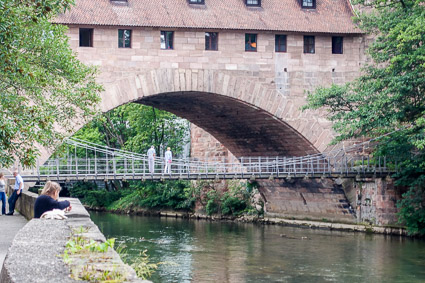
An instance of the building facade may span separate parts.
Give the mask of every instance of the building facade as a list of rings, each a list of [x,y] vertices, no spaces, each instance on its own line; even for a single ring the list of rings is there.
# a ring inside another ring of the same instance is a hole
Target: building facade
[[[130,102],[151,105],[189,120],[192,124],[192,157],[230,156],[302,156],[330,150],[329,144],[335,135],[323,110],[311,111],[300,111],[306,101],[307,93],[319,87],[345,83],[359,76],[362,65],[366,62],[365,49],[365,38],[352,21],[354,13],[349,0],[101,0],[76,0],[73,8],[56,19],[55,23],[67,25],[71,46],[82,62],[100,67],[98,81],[104,85],[101,106],[104,112]],[[320,181],[310,186],[312,190],[291,184],[264,184],[263,193],[268,211],[274,215],[309,217],[325,215],[345,220],[354,218],[341,203],[344,194],[328,182],[323,185]]]
[[[237,156],[260,155],[302,155],[326,150],[333,135],[330,124],[319,111],[300,112],[300,107],[305,103],[306,93],[321,85],[339,84],[355,79],[364,60],[364,40],[361,33],[352,22],[353,11],[348,0],[227,0],[161,0],[157,1],[139,0],[76,0],[76,6],[56,19],[57,23],[69,25],[70,45],[84,63],[100,66],[99,81],[105,85],[102,108],[106,111],[125,103],[136,101],[170,111],[191,121],[194,125],[192,132],[193,155],[209,155],[207,148],[217,156],[223,150],[214,151],[210,145],[218,145],[216,139]],[[157,89],[138,91],[137,86],[143,84],[137,77],[150,72],[167,73],[145,83],[154,85]],[[170,84],[170,79],[164,78],[172,73],[174,87],[169,89],[161,84]],[[127,86],[117,87],[125,79],[130,80]],[[176,98],[176,90],[184,93]],[[298,145],[305,148],[289,149]],[[212,92],[217,87],[220,91]]]

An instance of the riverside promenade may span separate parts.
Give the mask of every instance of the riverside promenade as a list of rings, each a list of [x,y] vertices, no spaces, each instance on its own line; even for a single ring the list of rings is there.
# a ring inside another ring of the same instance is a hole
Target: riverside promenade
[[[74,198],[61,198],[61,200],[67,200],[71,202],[72,210],[66,214],[68,218],[63,220],[43,219],[33,219],[35,201],[38,195],[24,190],[17,203],[17,209],[26,217],[16,214],[12,216],[0,216],[0,236],[2,269],[0,276],[0,283],[37,283],[78,282],[77,277],[73,278],[72,274],[81,279],[90,277],[90,281],[97,282],[102,278],[119,278],[126,282],[148,283],[148,281],[137,278],[136,272],[129,266],[123,263],[119,255],[114,249],[110,249],[100,254],[96,252],[84,253],[78,253],[70,255],[70,262],[66,264],[61,256],[64,252],[67,241],[76,233],[89,242],[105,243],[106,239],[99,229],[90,219],[90,215],[78,199]],[[28,223],[26,219],[31,219]],[[6,242],[6,232],[8,237]]]
[[[18,231],[26,225],[28,221],[22,215],[17,212],[15,212],[13,216],[8,216],[4,215],[0,216],[0,270],[3,265],[7,252],[12,243],[13,240]]]

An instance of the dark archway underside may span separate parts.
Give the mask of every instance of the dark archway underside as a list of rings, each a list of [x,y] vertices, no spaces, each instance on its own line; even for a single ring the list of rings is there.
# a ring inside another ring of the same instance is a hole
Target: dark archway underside
[[[271,114],[256,107],[226,96],[203,92],[173,92],[144,97],[136,102],[170,112],[178,116],[186,119],[208,132],[213,136],[232,152],[236,157],[249,156],[304,156],[310,154],[318,153],[318,151],[310,142],[294,129],[284,122],[275,118]]]

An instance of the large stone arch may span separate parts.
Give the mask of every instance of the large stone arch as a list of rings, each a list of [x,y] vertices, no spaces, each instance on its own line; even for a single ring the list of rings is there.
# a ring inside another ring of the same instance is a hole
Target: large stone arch
[[[106,112],[125,104],[134,102],[153,106],[173,113],[194,123],[212,135],[237,157],[244,156],[301,156],[330,150],[329,145],[334,136],[330,122],[324,118],[320,112],[314,111],[301,112],[299,109],[305,100],[299,101],[299,97],[292,98],[279,92],[274,85],[263,83],[256,77],[235,72],[214,70],[164,69],[155,69],[150,71],[131,73],[126,77],[118,76],[102,76],[99,80],[104,86],[104,90],[101,94],[100,111]],[[41,152],[39,163],[46,161],[53,152],[46,148],[40,148]],[[239,135],[231,129],[243,130],[250,135]],[[75,132],[84,125],[79,121],[75,121]],[[194,113],[190,108],[194,106],[199,108]],[[14,166],[18,169],[19,165],[16,161]],[[178,108],[175,102],[180,100]],[[187,106],[181,108],[182,103]],[[243,115],[246,119],[240,119]]]
[[[329,122],[322,118],[316,113],[303,113],[298,109],[302,104],[287,96],[282,95],[273,85],[266,85],[252,76],[243,76],[239,73],[211,70],[171,69],[158,69],[139,73],[116,80],[104,82],[105,90],[102,94],[101,108],[104,113],[125,103],[136,102],[157,107],[166,110],[191,121],[211,134],[221,142],[236,156],[267,156],[275,155],[298,156],[315,153],[325,150],[333,137]]]

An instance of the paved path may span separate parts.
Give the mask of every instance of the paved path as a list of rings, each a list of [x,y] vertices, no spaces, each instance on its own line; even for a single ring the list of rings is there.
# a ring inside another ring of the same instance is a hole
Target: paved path
[[[4,260],[8,250],[17,232],[28,222],[23,216],[16,212],[15,212],[13,216],[9,216],[3,215],[0,216],[0,272],[3,265]],[[1,207],[1,201],[0,204]]]

